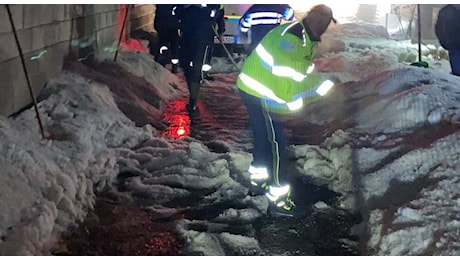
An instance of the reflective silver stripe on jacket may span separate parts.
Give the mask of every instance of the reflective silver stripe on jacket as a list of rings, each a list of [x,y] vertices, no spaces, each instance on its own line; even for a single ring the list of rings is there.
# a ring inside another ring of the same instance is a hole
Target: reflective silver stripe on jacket
[[[280,24],[283,17],[283,15],[276,12],[256,12],[254,13],[249,14],[244,18],[242,20],[240,26],[240,30],[243,32],[247,32],[250,27],[256,25],[267,24],[271,24],[273,25]]]

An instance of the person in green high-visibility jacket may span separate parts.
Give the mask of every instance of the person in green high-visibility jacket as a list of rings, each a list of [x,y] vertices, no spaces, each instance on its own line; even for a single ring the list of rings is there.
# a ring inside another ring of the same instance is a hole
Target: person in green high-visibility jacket
[[[284,215],[293,216],[295,205],[290,196],[290,187],[288,181],[281,176],[279,171],[280,155],[285,146],[285,139],[283,131],[283,116],[295,114],[301,111],[304,106],[326,95],[333,85],[330,80],[323,81],[314,68],[314,62],[318,43],[331,22],[336,22],[333,17],[331,8],[325,5],[315,5],[305,16],[302,20],[280,25],[268,32],[247,58],[237,79],[237,84],[241,98],[247,109],[254,139],[251,164],[249,169],[252,186],[250,190],[252,195],[264,193],[271,202],[270,213],[277,215]]]

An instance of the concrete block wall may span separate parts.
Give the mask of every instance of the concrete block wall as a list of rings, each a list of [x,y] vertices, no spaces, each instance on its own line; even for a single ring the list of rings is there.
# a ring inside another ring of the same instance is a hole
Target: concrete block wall
[[[133,31],[138,29],[142,29],[147,31],[149,32],[153,32],[154,30],[153,26],[153,22],[155,10],[155,5],[153,4],[136,4],[138,5],[133,5],[132,9],[130,13],[130,29]]]
[[[110,52],[115,54],[127,5],[113,4],[96,4],[92,5],[74,4],[10,4],[9,6],[20,46],[23,52],[26,69],[35,95],[37,98],[49,79],[57,76],[61,73],[65,56],[72,56],[83,62],[95,60],[100,52]],[[24,70],[21,61],[11,22],[8,15],[6,5],[0,5],[0,67],[0,115],[9,116],[32,103],[32,99],[28,87]],[[149,31],[153,30],[154,5],[139,4],[130,6],[125,30],[127,36],[131,30],[142,29]]]

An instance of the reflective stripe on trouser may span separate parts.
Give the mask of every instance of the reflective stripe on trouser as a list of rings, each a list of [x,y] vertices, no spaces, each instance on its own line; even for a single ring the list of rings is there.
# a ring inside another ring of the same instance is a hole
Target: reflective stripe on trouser
[[[263,107],[260,99],[240,90],[240,95],[247,109],[254,140],[254,145],[252,154],[253,158],[251,165],[258,168],[266,168],[269,175],[268,183],[272,185],[279,185],[282,180],[280,180],[279,171],[279,161],[280,153],[284,148],[285,142],[282,122],[274,121],[271,118],[269,114]]]
[[[251,184],[255,186],[258,186],[265,182],[266,182],[269,180],[269,176],[268,171],[266,167],[256,167],[252,165],[250,165],[249,169]]]
[[[289,210],[292,206],[293,204],[292,199],[291,201],[289,197],[290,195],[290,187],[289,185],[285,185],[283,186],[270,186],[267,193],[265,194],[268,199],[274,203],[278,207],[285,207]]]
[[[273,184],[278,185],[280,185],[279,174],[279,164],[280,154],[279,145],[277,141],[277,135],[282,133],[275,131],[274,124],[274,123],[269,113],[266,109],[262,109],[263,112],[267,130],[267,134],[268,139],[271,144],[272,158],[273,162],[272,163],[272,170]]]

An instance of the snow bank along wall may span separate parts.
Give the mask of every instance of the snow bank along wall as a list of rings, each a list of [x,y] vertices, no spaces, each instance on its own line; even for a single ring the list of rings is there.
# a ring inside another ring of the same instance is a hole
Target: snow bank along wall
[[[123,22],[128,5],[113,4],[109,5],[96,4],[92,5],[86,4],[54,4],[50,5],[44,4],[14,4],[9,6],[12,16],[13,24],[16,31],[19,43],[23,53],[27,72],[36,97],[44,87],[47,80],[60,74],[64,59],[69,53],[73,53],[75,58],[89,61],[102,51],[111,52],[115,55],[115,51],[118,43]],[[32,102],[20,56],[7,10],[6,5],[0,5],[0,115],[9,116]],[[125,27],[126,35],[131,31],[142,29],[149,31],[153,30],[154,5],[139,4],[129,6],[129,11]]]

